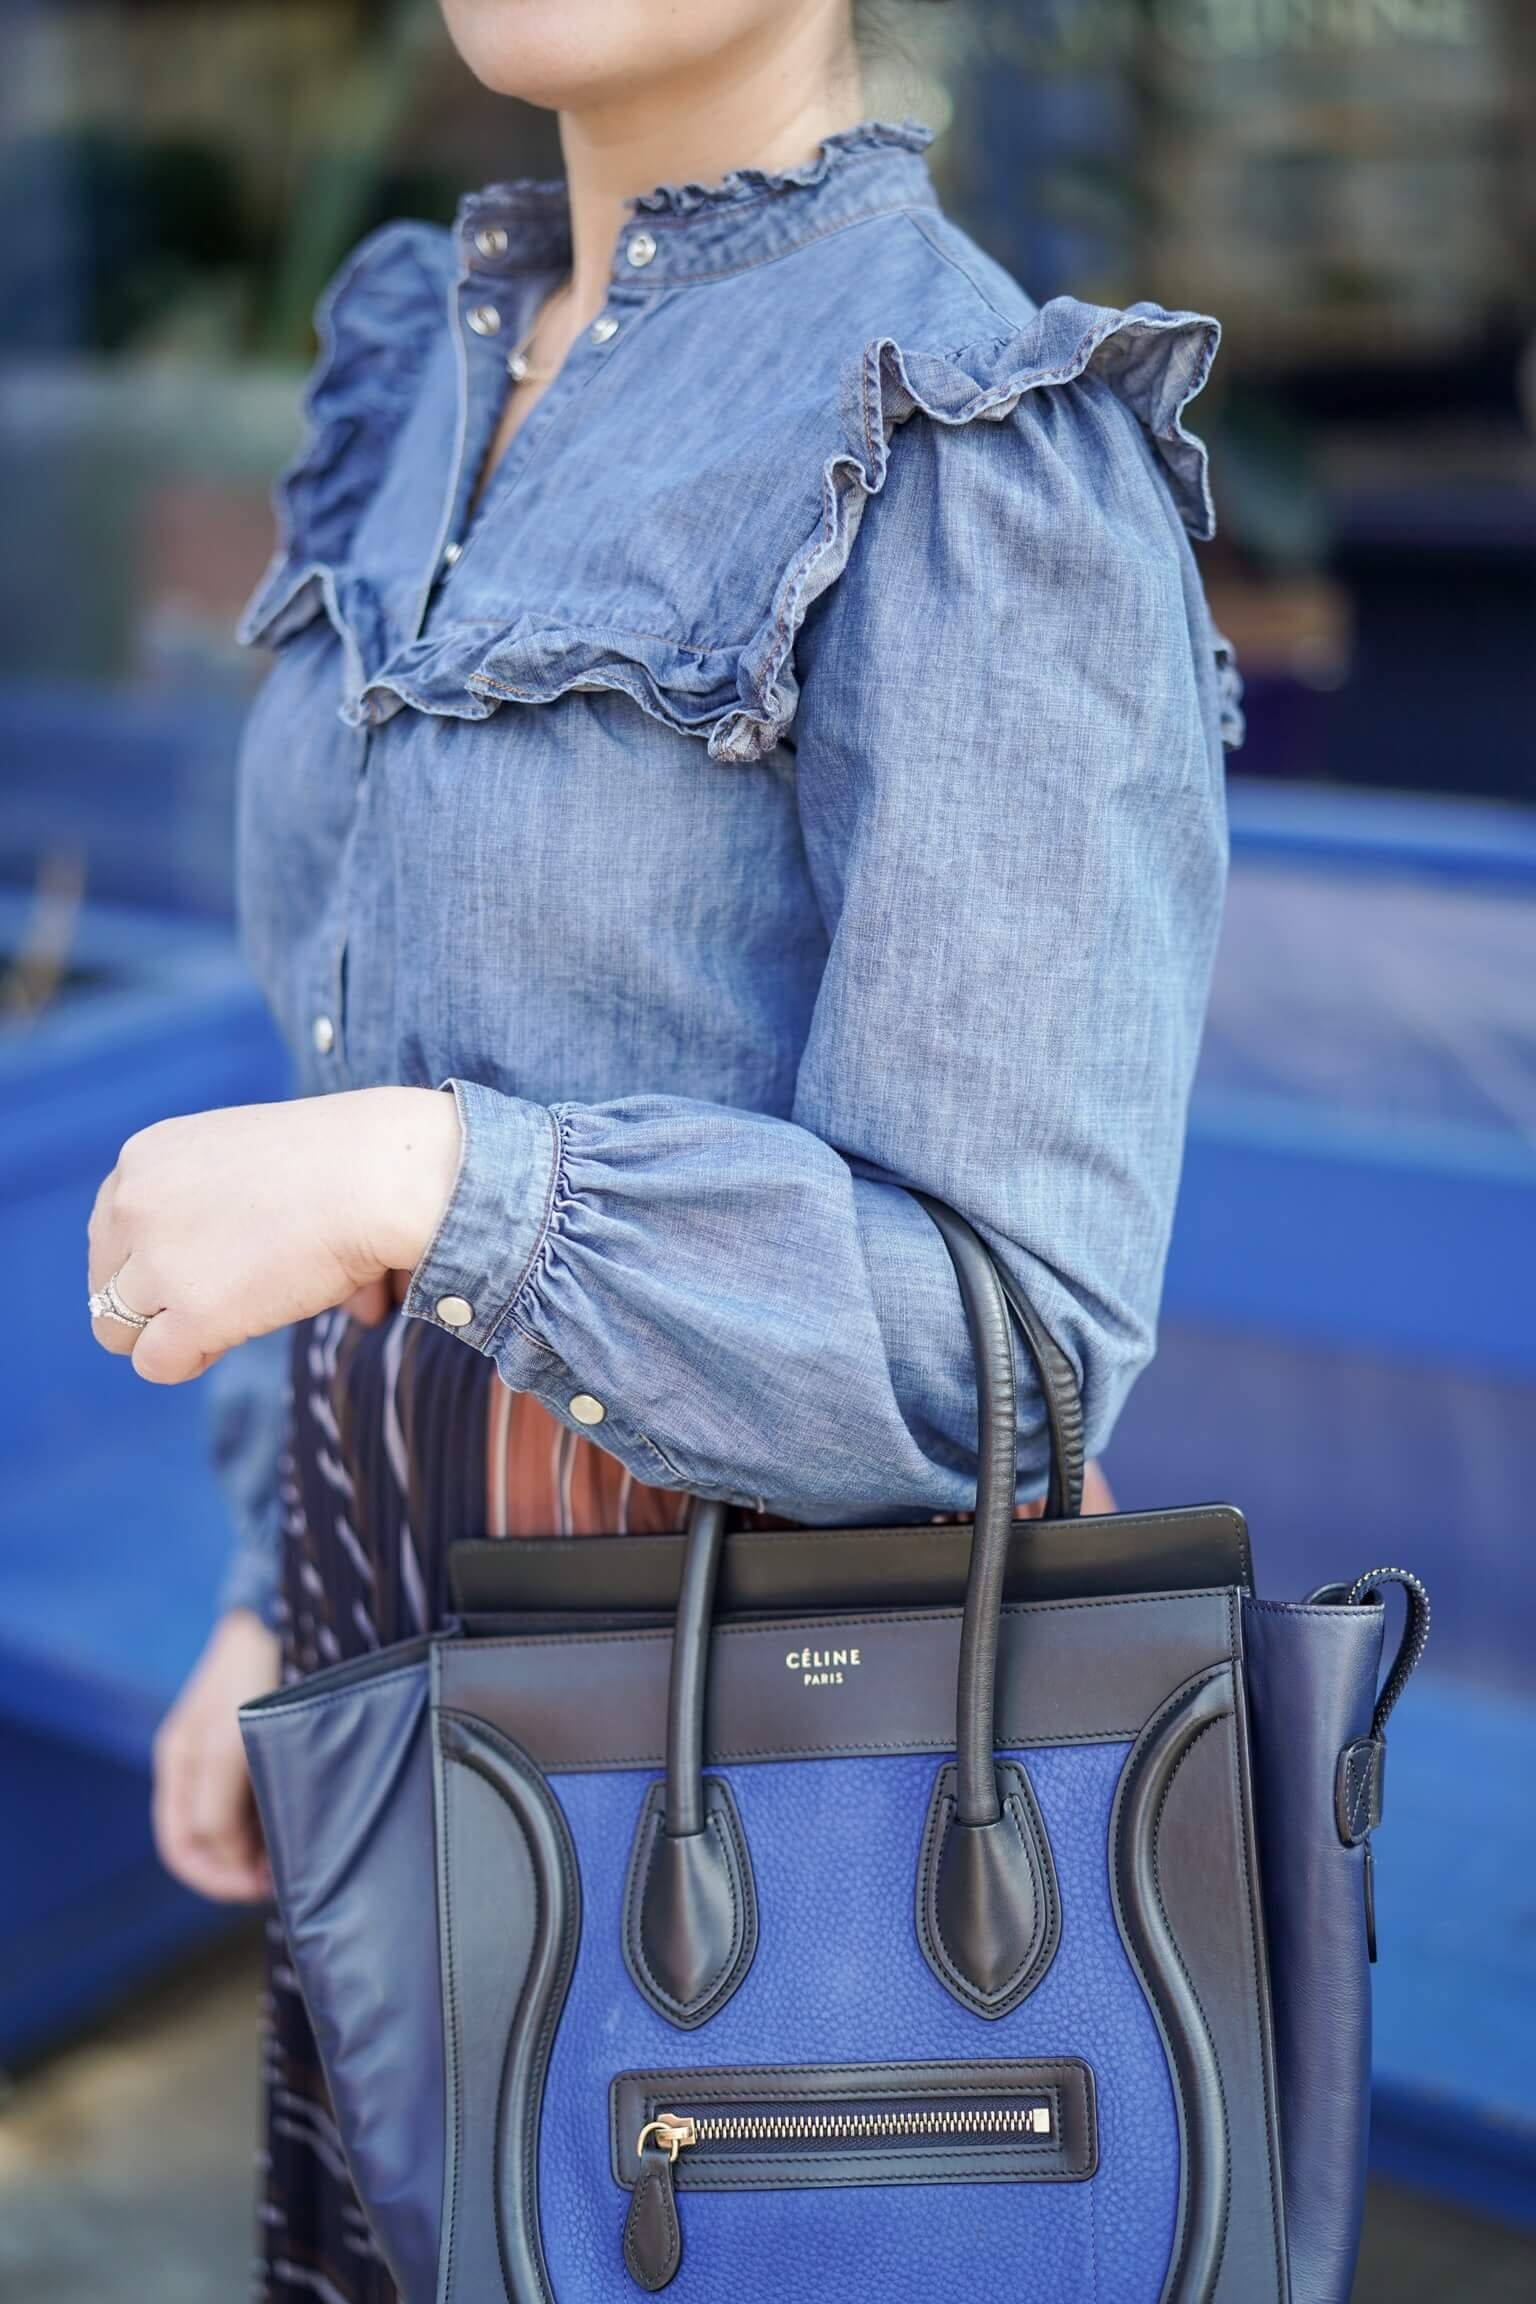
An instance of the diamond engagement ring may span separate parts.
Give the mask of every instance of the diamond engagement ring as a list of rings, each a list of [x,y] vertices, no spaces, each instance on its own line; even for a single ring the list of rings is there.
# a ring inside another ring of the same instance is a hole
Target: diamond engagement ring
[[[137,1330],[146,1329],[155,1315],[139,1313],[126,1304],[118,1290],[116,1273],[100,1289],[90,1293],[88,1300],[90,1318],[116,1320]]]

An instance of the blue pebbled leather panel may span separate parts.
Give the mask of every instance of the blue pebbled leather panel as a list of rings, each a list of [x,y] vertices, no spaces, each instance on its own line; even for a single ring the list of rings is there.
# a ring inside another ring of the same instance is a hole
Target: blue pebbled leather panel
[[[434,1808],[428,1710],[428,1662],[424,1647],[415,1659],[323,1689],[298,1689],[242,1711],[241,1724],[292,1958],[310,2015],[353,2177],[395,2281],[409,2304],[431,2304],[436,2295],[444,2149],[444,2069],[436,1905],[431,1862]]]
[[[1157,2304],[1171,2252],[1177,2193],[1177,2123],[1162,2041],[1117,1934],[1105,1861],[1111,1807],[1126,1744],[1044,1748],[1018,1755],[1034,1786],[1057,1862],[1062,1904],[1061,1949],[1038,1991],[1009,2016],[988,2022],[959,2007],[925,1966],[913,1926],[912,1889],[936,1762],[913,1756],[771,1763],[727,1769],[755,1865],[761,1918],[758,1957],[736,1996],[700,2031],[681,2035],[647,2008],[624,1968],[620,1931],[625,1865],[648,1773],[568,1774],[552,1779],[578,1851],[585,1917],[579,1961],[549,2067],[540,2150],[541,2219],[550,2278],[558,2304],[635,2304],[638,2293],[619,2256],[627,2197],[610,2174],[609,2084],[620,2069],[1077,2056],[1092,2067],[1098,2096],[1100,2169],[1090,2181],[1062,2185],[900,2187],[680,2194],[684,2255],[668,2304],[774,2304],[804,2296],[828,2304],[970,2304],[993,2294],[999,2264],[1018,2263],[1020,2304]]]

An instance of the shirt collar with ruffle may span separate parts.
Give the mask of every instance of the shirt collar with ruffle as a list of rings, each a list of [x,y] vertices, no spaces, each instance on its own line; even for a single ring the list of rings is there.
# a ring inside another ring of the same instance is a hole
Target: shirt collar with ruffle
[[[709,184],[692,181],[660,185],[628,200],[626,222],[617,236],[612,267],[614,279],[660,284],[708,278],[765,262],[832,230],[898,207],[935,204],[936,197],[923,156],[933,132],[918,120],[868,121],[826,137],[812,158],[777,171],[744,166]],[[505,272],[566,268],[571,256],[569,208],[564,180],[521,179],[487,186],[461,200],[454,227],[468,266]]]

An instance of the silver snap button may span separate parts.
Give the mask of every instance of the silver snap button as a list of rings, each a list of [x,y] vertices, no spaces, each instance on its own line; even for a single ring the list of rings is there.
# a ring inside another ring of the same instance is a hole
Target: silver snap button
[[[479,255],[490,260],[498,259],[506,254],[509,244],[508,232],[500,226],[482,226],[474,233],[474,246]]]
[[[468,1300],[456,1295],[449,1295],[437,1300],[435,1310],[438,1320],[450,1328],[458,1329],[469,1325],[474,1317],[473,1307]]]
[[[589,333],[595,343],[602,344],[611,340],[618,333],[619,321],[609,313],[601,314],[592,324]]]
[[[585,1426],[599,1425],[607,1415],[604,1403],[588,1393],[578,1393],[569,1401],[569,1412],[576,1421]]]
[[[450,570],[456,565],[462,554],[463,546],[459,541],[452,541],[445,548],[442,555],[442,565],[445,570]]]
[[[484,338],[495,334],[501,326],[501,316],[498,308],[489,302],[472,307],[467,316],[467,323],[470,329]]]
[[[324,1013],[313,1018],[311,1030],[312,1043],[318,1054],[327,1055],[332,1052],[335,1044],[335,1028],[332,1018]]]
[[[629,239],[626,249],[626,258],[631,267],[642,268],[650,264],[657,252],[657,242],[650,232],[642,230],[636,233]]]

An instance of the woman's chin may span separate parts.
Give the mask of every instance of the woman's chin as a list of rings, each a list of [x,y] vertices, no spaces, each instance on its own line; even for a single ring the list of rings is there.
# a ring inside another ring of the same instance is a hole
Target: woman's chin
[[[702,64],[743,34],[768,12],[764,0],[686,0],[665,10],[643,5],[615,5],[613,0],[442,0],[442,11],[452,42],[475,77],[495,92],[551,110],[579,109],[621,94],[631,101],[644,83]]]

